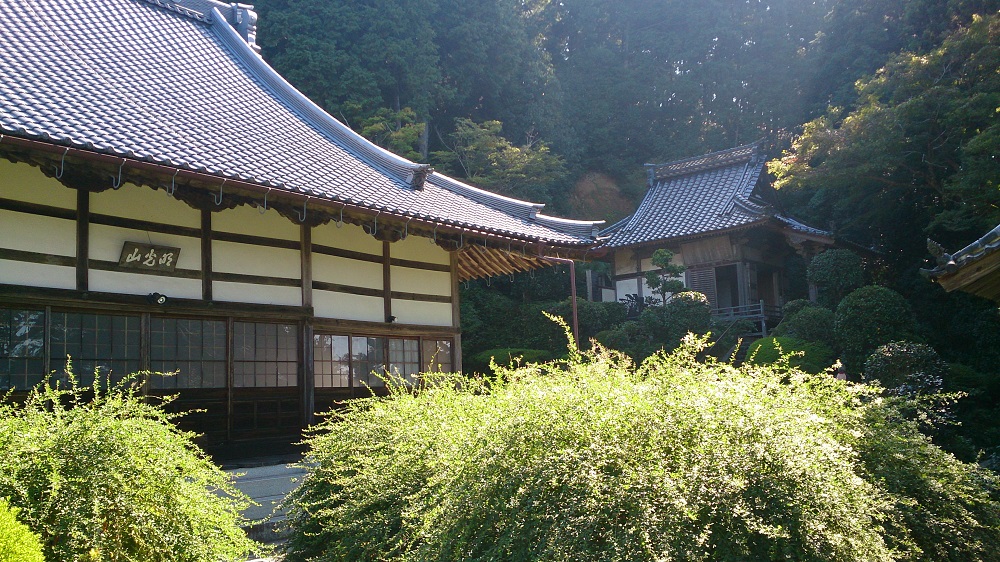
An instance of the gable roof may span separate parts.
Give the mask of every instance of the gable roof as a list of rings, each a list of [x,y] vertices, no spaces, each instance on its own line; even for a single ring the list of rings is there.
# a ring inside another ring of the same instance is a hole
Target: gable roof
[[[342,125],[292,87],[258,56],[253,44],[256,16],[248,6],[201,0],[3,0],[0,8],[0,135],[58,146],[56,153],[110,155],[122,158],[122,167],[148,163],[219,178],[221,184],[258,186],[301,198],[303,207],[356,210],[429,228],[439,225],[469,230],[470,234],[567,247],[593,246],[598,222],[566,220],[541,214],[542,205],[508,198],[475,188],[383,150]]]
[[[804,234],[829,237],[830,233],[807,226],[793,219],[776,214],[768,205],[754,196],[754,190],[762,176],[765,159],[758,151],[759,142],[700,156],[657,165],[647,165],[649,188],[643,200],[633,215],[607,228],[601,234],[609,237],[603,246],[610,248],[632,246],[673,239],[686,238],[776,221],[780,227]]]

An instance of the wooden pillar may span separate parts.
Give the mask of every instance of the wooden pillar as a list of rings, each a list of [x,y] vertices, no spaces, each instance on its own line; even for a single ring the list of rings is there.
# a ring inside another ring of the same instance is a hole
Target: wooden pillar
[[[390,323],[394,321],[392,314],[391,295],[392,290],[391,283],[391,269],[390,246],[390,242],[383,240],[383,288],[384,314],[385,322]]]
[[[302,423],[304,427],[313,423],[315,408],[314,339],[313,321],[314,313],[302,323],[300,351],[301,377],[300,381],[302,412]],[[301,249],[300,253],[301,265],[301,284],[302,306],[312,309],[313,303],[313,287],[311,227],[304,224],[300,227]]]
[[[76,290],[81,291],[89,291],[89,236],[90,214],[90,192],[85,189],[77,189],[76,255]]]
[[[213,270],[212,247],[212,214],[210,210],[201,210],[201,258],[202,280],[202,297],[204,301],[209,302],[213,300]]]
[[[461,319],[460,306],[460,297],[459,290],[460,282],[458,270],[458,252],[450,252],[451,296],[453,326],[456,330],[453,346],[453,370],[456,372],[462,372]]]

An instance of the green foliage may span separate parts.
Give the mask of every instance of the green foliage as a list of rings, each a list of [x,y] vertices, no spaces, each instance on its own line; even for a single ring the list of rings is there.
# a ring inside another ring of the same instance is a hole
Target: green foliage
[[[491,363],[506,367],[548,361],[555,358],[554,354],[548,350],[520,348],[502,348],[486,350],[463,359],[465,373],[491,373]]]
[[[786,360],[788,366],[810,373],[816,374],[826,372],[834,363],[834,355],[832,350],[827,346],[816,341],[806,341],[792,337],[767,337],[756,341],[748,348],[747,355],[751,363],[755,365],[766,365],[779,364]]]
[[[786,191],[785,201],[793,200],[796,214],[806,220],[834,221],[841,235],[863,243],[874,242],[886,252],[886,259],[897,274],[926,257],[924,242],[928,233],[939,242],[961,246],[1000,222],[1000,167],[994,158],[1000,138],[996,110],[1000,105],[1000,78],[994,70],[1000,65],[1000,18],[995,5],[949,36],[936,48],[901,53],[891,58],[875,76],[861,81],[852,105],[810,121],[783,158],[770,164],[778,188]]]
[[[784,319],[795,315],[800,311],[808,307],[814,307],[819,305],[807,299],[797,299],[786,302],[782,309]]]
[[[521,146],[516,146],[501,136],[502,124],[498,121],[476,123],[469,119],[461,118],[455,120],[455,131],[449,135],[448,150],[434,152],[434,163],[443,170],[483,188],[508,196],[546,201],[551,200],[551,189],[564,180],[567,174],[562,158],[550,152],[549,148],[545,143],[535,140]]]
[[[41,538],[47,560],[173,561],[242,560],[259,546],[244,535],[240,513],[249,503],[232,485],[229,476],[213,465],[193,443],[192,434],[178,430],[162,407],[149,403],[140,393],[134,376],[108,390],[98,387],[79,387],[71,373],[69,389],[36,387],[22,404],[0,404],[0,497],[8,497],[11,504],[21,509],[20,516]]]
[[[877,380],[886,388],[900,394],[915,394],[939,392],[942,388],[944,378],[948,371],[948,366],[933,348],[925,344],[902,341],[894,341],[877,348],[866,360],[864,368],[864,377],[866,381]]]
[[[617,327],[597,334],[595,339],[607,347],[614,346],[638,360],[649,356],[661,349],[671,350],[678,346],[687,333],[704,334],[708,331],[711,324],[711,309],[707,299],[702,293],[687,291],[676,293],[665,305],[649,306],[645,307],[637,321],[626,322]]]
[[[308,438],[307,479],[290,497],[288,561],[559,560],[694,560],[915,561],[1000,559],[1000,510],[995,498],[998,477],[973,465],[963,464],[934,446],[900,415],[895,401],[881,400],[871,389],[791,369],[700,364],[694,358],[704,344],[691,340],[671,355],[658,354],[638,367],[619,353],[596,349],[566,363],[503,369],[493,379],[473,380],[446,375],[432,377],[421,394],[393,385],[389,397],[355,401],[319,426]]]
[[[916,326],[909,303],[900,294],[885,287],[870,285],[858,289],[847,295],[837,307],[835,318],[835,335],[843,352],[842,361],[850,374],[858,374],[862,369],[864,360],[879,346],[893,341],[913,339]]]
[[[836,340],[835,323],[835,315],[833,311],[822,307],[815,306],[803,308],[791,315],[786,315],[781,322],[773,331],[773,336],[785,336],[811,342],[821,342],[831,347],[835,345]]]
[[[17,520],[17,516],[19,509],[11,508],[6,500],[0,498],[0,562],[44,562],[41,543],[38,536],[26,525]]]
[[[683,291],[684,287],[683,280],[679,278],[686,270],[685,266],[671,263],[675,253],[665,249],[658,249],[652,254],[651,263],[659,269],[646,273],[646,284],[655,292],[660,295],[661,302],[666,303],[669,295]]]
[[[864,285],[864,274],[861,260],[855,253],[845,249],[829,249],[819,254],[812,259],[807,268],[807,280],[816,285],[819,290],[819,303],[833,310],[843,297],[850,292]]]

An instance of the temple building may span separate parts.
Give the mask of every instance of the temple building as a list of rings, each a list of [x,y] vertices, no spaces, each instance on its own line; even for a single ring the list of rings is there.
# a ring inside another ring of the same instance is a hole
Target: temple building
[[[297,91],[263,61],[255,44],[256,15],[250,6],[203,0],[9,0],[0,4],[0,389],[21,393],[49,377],[63,377],[68,357],[78,378],[119,380],[130,372],[153,371],[141,379],[144,393],[179,395],[175,408],[202,410],[182,418],[208,448],[251,440],[288,439],[336,401],[376,391],[384,383],[372,372],[386,372],[412,380],[420,371],[461,369],[458,282],[479,277],[510,274],[550,265],[549,256],[581,256],[596,244],[600,222],[567,220],[544,215],[540,205],[486,192],[389,153],[351,131]]]

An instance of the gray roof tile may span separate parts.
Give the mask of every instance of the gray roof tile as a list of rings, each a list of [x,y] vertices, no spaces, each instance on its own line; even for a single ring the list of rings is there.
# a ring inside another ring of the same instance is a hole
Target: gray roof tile
[[[541,206],[488,193],[439,174],[430,174],[422,190],[411,189],[406,178],[418,165],[391,154],[361,138],[300,94],[271,69],[232,27],[233,11],[215,0],[183,0],[182,5],[164,0],[3,0],[0,9],[0,132],[259,183],[335,202],[345,202],[459,226],[482,229],[504,235],[570,245],[591,244],[594,221],[572,221],[537,214]]]

